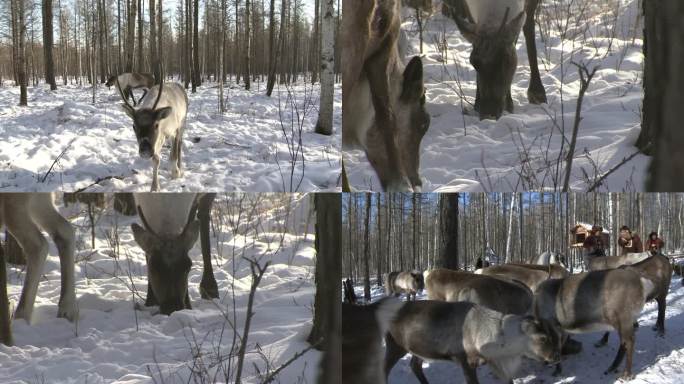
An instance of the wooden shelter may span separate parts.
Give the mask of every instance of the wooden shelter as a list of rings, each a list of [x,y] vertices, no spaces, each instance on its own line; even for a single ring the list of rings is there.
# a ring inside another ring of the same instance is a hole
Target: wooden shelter
[[[588,237],[593,225],[585,223],[578,223],[570,228],[570,239],[569,243],[571,248],[582,248],[585,240]],[[602,237],[603,243],[608,249],[610,245],[610,232],[606,229],[600,225],[598,226],[602,228]]]

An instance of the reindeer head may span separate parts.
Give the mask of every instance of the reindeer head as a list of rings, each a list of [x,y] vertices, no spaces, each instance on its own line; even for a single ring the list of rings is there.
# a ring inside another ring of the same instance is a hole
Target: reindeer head
[[[563,341],[563,336],[558,330],[546,323],[535,319],[531,316],[527,316],[522,319],[520,330],[527,338],[528,342],[524,353],[526,357],[536,360],[543,361],[549,363],[556,363],[560,361],[561,352]]]
[[[397,172],[397,164],[390,164],[385,140],[378,128],[370,130],[367,139],[367,155],[370,162],[376,171],[384,190],[392,191],[403,189],[407,179],[413,192],[420,192],[422,185],[422,181],[419,174],[420,162],[420,144],[430,125],[430,117],[425,108],[426,103],[423,78],[423,68],[421,58],[416,56],[409,63],[403,73],[400,85],[391,92],[392,108],[394,114],[397,149],[402,160],[402,169]]]
[[[109,77],[105,84],[108,88],[117,83],[118,79],[118,76],[116,75]]]
[[[134,222],[131,226],[135,240],[146,253],[149,281],[150,286],[160,306],[160,312],[167,315],[175,311],[190,308],[190,303],[186,301],[188,290],[188,276],[192,263],[188,253],[197,240],[199,229],[199,221],[190,219],[180,235],[161,235],[154,232],[148,224],[140,207],[137,208],[145,229]]]
[[[481,119],[494,118],[498,120],[509,103],[508,97],[517,65],[517,55],[515,44],[525,19],[526,13],[522,12],[508,23],[508,16],[510,9],[507,9],[501,26],[498,30],[490,32],[482,32],[474,22],[457,16],[454,17],[459,29],[465,38],[470,41],[473,47],[470,58],[471,63],[477,72],[477,90],[478,94],[477,103]]]
[[[117,79],[116,83],[124,103],[123,107],[126,113],[132,118],[134,129],[139,146],[139,155],[144,158],[149,158],[153,156],[155,152],[155,146],[163,144],[158,142],[160,132],[159,127],[160,121],[169,116],[172,111],[172,107],[167,107],[156,109],[163,91],[163,82],[159,85],[159,89],[156,100],[151,108],[144,108],[136,109],[128,103],[127,99],[121,90]]]

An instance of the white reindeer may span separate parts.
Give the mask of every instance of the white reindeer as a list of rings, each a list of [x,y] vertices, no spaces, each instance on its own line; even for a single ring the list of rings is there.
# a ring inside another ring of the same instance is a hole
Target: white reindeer
[[[132,118],[134,129],[138,143],[140,156],[144,158],[151,158],[153,162],[153,179],[151,191],[159,191],[158,172],[162,149],[167,137],[174,139],[170,157],[173,179],[182,176],[181,152],[182,144],[182,139],[188,107],[188,100],[186,92],[181,85],[174,83],[166,85],[162,84],[152,87],[147,95],[141,101],[138,109],[130,105],[123,94],[124,108],[127,114]]]

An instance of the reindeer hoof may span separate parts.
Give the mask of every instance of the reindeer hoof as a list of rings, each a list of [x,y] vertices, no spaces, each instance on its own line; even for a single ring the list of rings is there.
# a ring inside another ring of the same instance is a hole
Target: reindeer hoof
[[[622,380],[628,381],[634,379],[634,375],[630,373],[626,372],[620,376],[621,381]]]

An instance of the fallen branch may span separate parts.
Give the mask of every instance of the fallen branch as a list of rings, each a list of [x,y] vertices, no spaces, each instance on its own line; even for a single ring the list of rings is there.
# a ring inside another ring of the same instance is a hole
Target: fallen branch
[[[122,180],[124,179],[124,176],[120,176],[110,175],[111,176],[102,177],[98,178],[92,183],[85,187],[79,189],[73,192],[74,194],[81,193],[88,189],[89,188],[102,182],[105,181],[113,179]]]
[[[619,163],[598,179],[586,192],[593,192],[602,185],[606,178],[623,166],[625,164],[632,160],[632,159],[643,152],[637,151],[630,155],[626,157]],[[649,145],[647,148],[651,146]]]
[[[72,144],[76,139],[77,138],[73,138],[62,151],[53,162],[48,170],[41,180],[41,183],[44,183],[52,171],[55,165],[65,154]]]
[[[276,369],[272,372],[263,380],[261,384],[266,384],[272,382],[279,373],[285,368],[291,364],[305,354],[310,350],[322,344],[324,339],[320,339],[318,342],[312,345],[297,353],[291,358]]]

